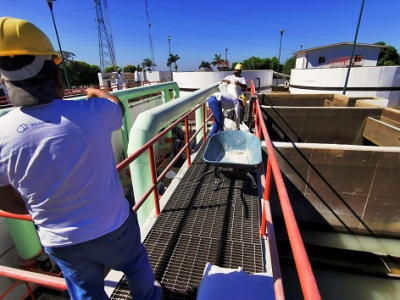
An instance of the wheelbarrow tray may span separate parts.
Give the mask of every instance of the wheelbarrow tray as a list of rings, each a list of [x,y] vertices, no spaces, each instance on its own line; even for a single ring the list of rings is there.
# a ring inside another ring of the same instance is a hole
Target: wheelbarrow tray
[[[216,167],[227,168],[232,168],[248,170],[257,166],[262,162],[261,145],[260,141],[258,137],[248,132],[236,130],[232,131],[223,131],[211,137],[203,156],[204,161]]]

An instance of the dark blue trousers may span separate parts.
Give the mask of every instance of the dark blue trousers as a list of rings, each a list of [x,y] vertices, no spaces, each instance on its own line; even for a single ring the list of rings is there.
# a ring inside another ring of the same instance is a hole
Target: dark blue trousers
[[[71,298],[75,300],[98,300],[109,299],[104,290],[104,272],[105,266],[123,272],[127,278],[132,299],[140,299],[157,300],[161,298],[161,291],[158,287],[154,286],[154,275],[148,257],[146,250],[141,242],[140,231],[136,216],[131,211],[129,216],[125,223],[116,230],[96,239],[74,245],[62,247],[45,247],[45,251],[55,260],[62,271],[68,287]]]
[[[214,121],[211,132],[210,133],[210,137],[224,130],[223,125],[224,127],[224,116],[222,110],[221,102],[217,100],[215,96],[211,96],[208,101],[208,104],[213,114],[214,120]]]

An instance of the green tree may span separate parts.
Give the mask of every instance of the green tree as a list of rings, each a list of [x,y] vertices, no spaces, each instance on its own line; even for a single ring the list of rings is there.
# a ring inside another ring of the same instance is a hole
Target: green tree
[[[244,60],[242,64],[243,65],[243,69],[248,70],[255,70],[260,69],[261,63],[261,59],[258,57],[253,56],[248,59]]]
[[[123,72],[127,72],[134,73],[136,71],[137,67],[134,65],[128,65],[123,68]]]
[[[286,61],[283,67],[282,72],[283,73],[289,75],[291,74],[291,70],[295,68],[296,64],[296,56],[293,56],[287,60]]]
[[[279,63],[279,59],[275,56],[271,58],[271,62],[270,69],[271,69],[277,72],[278,70],[278,66],[280,65]],[[282,69],[282,67],[279,67],[280,72]]]
[[[101,71],[99,66],[97,65],[92,64],[91,66],[90,64],[91,72],[91,73],[93,77],[90,81],[92,81],[94,86],[98,86],[99,84],[98,73],[102,72]]]
[[[71,61],[73,61],[76,56],[74,53],[67,51],[63,51],[63,55],[62,56],[64,60],[64,63],[67,64]],[[60,51],[59,50],[55,51],[60,54]]]
[[[167,62],[167,66],[169,67],[173,64],[174,64],[174,68],[176,72],[178,69],[178,67],[176,63],[176,62],[181,58],[177,55],[170,54]]]
[[[97,74],[100,70],[99,66],[95,65],[89,65],[88,63],[81,61],[70,61],[67,67],[70,85],[73,86],[79,86],[98,85],[98,78]]]
[[[118,71],[116,70],[120,67],[116,65],[111,65],[113,66],[105,67],[104,72],[106,73],[113,72]]]
[[[374,44],[377,45],[381,45],[386,46],[385,48],[381,48],[380,53],[378,59],[378,66],[389,66],[400,65],[400,59],[399,54],[396,48],[392,46],[388,45],[387,46],[385,42],[378,42]]]
[[[153,62],[151,59],[147,58],[145,58],[142,63],[142,67],[146,69],[146,67],[148,71],[151,71],[151,69],[153,66],[156,67],[158,66],[154,63]]]
[[[202,68],[206,69],[211,68],[211,63],[209,62],[207,62],[203,60],[199,66],[199,69]]]
[[[271,65],[271,59],[267,58],[262,59],[259,57],[258,57],[253,56],[248,59],[244,60],[242,64],[243,64],[243,69],[248,70],[259,70],[270,69]]]
[[[263,58],[265,59],[261,59],[261,68],[264,69],[271,69],[271,59],[269,58]]]

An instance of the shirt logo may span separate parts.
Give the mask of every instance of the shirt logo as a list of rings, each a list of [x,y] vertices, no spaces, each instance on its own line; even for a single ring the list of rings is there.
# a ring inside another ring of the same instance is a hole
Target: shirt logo
[[[28,125],[26,124],[22,124],[18,126],[17,131],[18,133],[22,133],[26,131],[28,129]]]

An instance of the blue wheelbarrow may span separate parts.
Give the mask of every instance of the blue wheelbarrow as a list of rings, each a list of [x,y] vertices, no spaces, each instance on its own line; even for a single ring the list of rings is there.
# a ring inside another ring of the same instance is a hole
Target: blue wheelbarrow
[[[221,168],[234,168],[245,172],[247,177],[251,180],[254,189],[257,185],[250,171],[254,169],[262,162],[261,145],[259,138],[248,132],[235,130],[233,131],[223,131],[211,137],[203,156],[203,160],[214,167],[214,169],[203,174],[197,181],[198,183],[208,174],[214,173],[215,177],[214,186],[214,190],[218,189],[219,181],[219,172]]]

